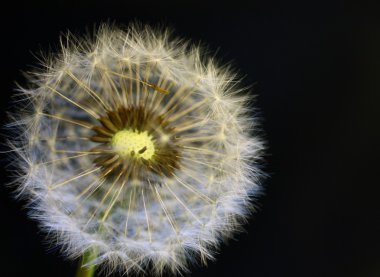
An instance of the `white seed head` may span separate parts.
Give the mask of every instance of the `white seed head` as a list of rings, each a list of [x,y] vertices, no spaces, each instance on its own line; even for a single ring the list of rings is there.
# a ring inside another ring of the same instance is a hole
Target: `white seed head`
[[[31,216],[38,219],[51,240],[58,243],[68,257],[77,258],[93,250],[97,258],[91,262],[111,271],[118,270],[124,273],[152,271],[158,275],[167,270],[174,272],[187,271],[190,263],[205,262],[212,258],[221,241],[233,235],[253,207],[249,197],[258,195],[260,171],[256,165],[262,149],[262,143],[255,135],[256,124],[248,105],[249,98],[245,89],[239,88],[239,81],[229,68],[218,66],[204,55],[200,48],[180,39],[173,38],[168,31],[134,25],[125,30],[103,25],[93,38],[78,39],[69,35],[61,40],[62,50],[58,56],[47,59],[43,70],[30,75],[30,88],[21,90],[19,109],[10,125],[18,134],[10,143],[16,154],[14,160],[19,170],[19,194],[29,199]]]

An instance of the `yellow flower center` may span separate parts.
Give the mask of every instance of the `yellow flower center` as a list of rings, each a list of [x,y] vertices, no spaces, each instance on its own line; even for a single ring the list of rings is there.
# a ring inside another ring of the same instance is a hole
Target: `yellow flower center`
[[[155,147],[152,138],[146,130],[142,132],[129,130],[120,130],[112,137],[111,144],[113,148],[120,156],[124,157],[128,156],[132,156],[140,158],[143,158],[147,160],[151,159],[155,152]]]

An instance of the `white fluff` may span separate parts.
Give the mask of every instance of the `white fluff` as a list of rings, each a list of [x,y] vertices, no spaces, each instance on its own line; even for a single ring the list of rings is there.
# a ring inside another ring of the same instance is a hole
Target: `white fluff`
[[[10,128],[18,134],[9,142],[16,154],[13,160],[19,170],[18,189],[19,195],[29,199],[31,217],[38,219],[51,241],[60,245],[68,257],[77,258],[89,251],[95,251],[97,258],[91,262],[108,271],[118,270],[123,273],[142,271],[154,272],[159,275],[166,270],[177,272],[187,271],[189,264],[207,261],[212,258],[221,241],[233,235],[251,210],[250,196],[257,196],[260,190],[258,183],[260,174],[257,164],[263,144],[255,135],[256,123],[248,106],[250,100],[245,89],[239,88],[239,81],[229,68],[218,66],[204,55],[199,47],[172,37],[168,31],[134,25],[125,30],[103,25],[94,38],[77,39],[70,35],[61,40],[62,51],[58,56],[48,58],[42,70],[30,76],[31,86],[27,89],[20,89],[19,111],[14,112]],[[171,125],[177,129],[180,142],[184,147],[181,153],[180,167],[172,178],[156,176],[153,185],[128,183],[119,193],[118,186],[99,179],[99,171],[93,166],[93,156],[86,153],[97,144],[85,139],[92,131],[87,125],[96,124],[96,118],[103,113],[99,101],[112,108],[118,100],[136,104],[144,97],[144,93],[148,93],[149,107],[172,120]],[[156,91],[148,90],[141,81],[145,81],[168,90],[169,94],[163,97]],[[122,77],[127,72],[134,73],[134,89],[124,87]],[[103,216],[110,207],[109,215],[103,220]]]

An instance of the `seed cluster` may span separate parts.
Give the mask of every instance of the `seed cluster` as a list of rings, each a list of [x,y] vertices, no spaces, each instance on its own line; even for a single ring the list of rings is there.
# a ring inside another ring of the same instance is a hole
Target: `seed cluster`
[[[218,65],[203,49],[171,34],[167,30],[135,25],[123,31],[114,26],[103,26],[93,37],[75,38],[70,35],[61,40],[62,50],[56,57],[50,56],[42,71],[34,72],[30,77],[30,88],[20,88],[19,110],[13,112],[9,142],[19,184],[17,193],[28,201],[31,216],[37,219],[53,244],[61,245],[65,256],[76,258],[86,253],[83,267],[97,266],[106,273],[118,270],[121,275],[168,275],[166,271],[176,274],[187,271],[190,264],[211,260],[222,241],[232,237],[252,210],[250,204],[261,192],[259,181],[262,174],[258,165],[262,149],[262,141],[254,135],[257,121],[250,116],[251,104],[246,89],[241,87],[238,76],[229,66]]]
[[[171,177],[174,171],[179,168],[180,146],[176,143],[176,139],[173,131],[175,127],[170,127],[168,123],[163,116],[147,110],[142,106],[138,107],[131,106],[127,108],[123,106],[114,111],[108,111],[107,114],[99,118],[99,124],[92,128],[95,133],[89,140],[101,144],[91,150],[98,155],[93,161],[95,165],[101,167],[102,177],[112,178],[123,178],[126,180],[132,180],[145,181],[148,172],[162,176]],[[120,139],[124,140],[129,139],[130,147],[127,147],[129,141],[124,141],[120,143]],[[120,149],[120,145],[124,145],[124,149]]]

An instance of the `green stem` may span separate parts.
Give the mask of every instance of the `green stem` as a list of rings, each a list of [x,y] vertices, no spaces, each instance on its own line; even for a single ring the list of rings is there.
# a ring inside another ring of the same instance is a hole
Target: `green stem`
[[[96,265],[92,265],[84,267],[83,265],[84,265],[92,261],[96,258],[96,254],[95,251],[91,250],[93,251],[89,251],[84,254],[78,266],[77,272],[76,273],[76,277],[93,277],[96,269]]]

